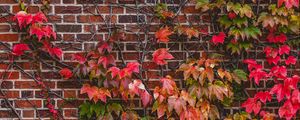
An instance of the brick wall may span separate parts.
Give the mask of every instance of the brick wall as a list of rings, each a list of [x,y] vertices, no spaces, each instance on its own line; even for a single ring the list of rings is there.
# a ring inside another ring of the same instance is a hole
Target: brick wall
[[[48,13],[49,23],[52,23],[58,35],[58,39],[52,42],[57,46],[64,48],[63,61],[68,64],[72,65],[70,54],[85,51],[93,49],[99,40],[106,40],[108,33],[107,27],[111,26],[117,26],[126,31],[126,39],[120,43],[120,48],[123,52],[122,55],[126,61],[136,61],[139,54],[136,47],[139,43],[138,41],[141,40],[153,38],[153,34],[160,25],[160,21],[153,16],[153,8],[156,0],[105,0],[51,0],[50,8]],[[8,99],[23,119],[29,119],[48,118],[49,114],[45,105],[45,100],[40,98],[41,92],[34,81],[17,70],[9,69],[9,75],[4,74],[8,66],[9,60],[4,46],[0,46],[0,76],[4,78],[1,82],[1,88],[7,94],[0,96],[0,119],[13,118],[17,118],[17,116],[11,112],[10,108],[2,98],[8,98]],[[61,79],[56,69],[41,65],[42,73],[46,80],[46,84],[58,94],[71,101],[70,103],[66,102],[59,98],[55,99],[56,108],[61,107],[65,119],[78,119],[78,105],[83,102],[85,96],[79,94],[80,85],[75,79],[65,80]],[[181,61],[192,55],[198,57],[205,49],[212,53],[216,49],[201,39],[203,38],[187,41],[176,38],[172,38],[171,42],[167,44],[161,44],[160,47],[165,46],[169,48],[175,59],[170,61],[168,65],[166,65],[164,69],[171,71],[177,68]],[[15,26],[6,22],[11,20],[12,16],[6,12],[15,13],[19,11],[19,7],[15,0],[0,0],[0,41],[9,43],[7,45],[11,46],[19,41],[21,35],[15,30]],[[193,2],[188,2],[182,9],[178,16],[174,21],[184,25],[195,25],[199,26],[203,29],[211,29],[209,26],[210,20],[208,15],[204,14],[199,14],[200,12],[195,9]],[[147,69],[143,73],[145,78],[149,79],[148,86],[152,88],[156,85],[158,85],[159,69],[148,57],[143,66]],[[26,0],[30,5],[28,11],[31,13],[37,13],[41,7],[40,0]],[[17,60],[17,64],[27,71],[32,71],[32,65],[30,60],[23,58]],[[177,11],[180,5],[185,0],[160,0],[167,3],[171,10]],[[254,93],[257,89],[249,83],[245,83],[246,89],[249,90],[249,94]],[[235,103],[233,108],[228,108],[227,112],[239,111],[239,103]],[[115,49],[113,53],[115,54],[117,62],[121,61],[119,52]],[[167,72],[166,74],[170,74],[176,78],[183,77],[173,72]],[[263,56],[260,49],[256,56]],[[250,51],[249,55],[256,55],[254,51]],[[182,83],[177,79],[178,85],[182,87]],[[51,64],[56,65],[53,61],[45,61]],[[270,106],[270,109],[276,110],[278,108]],[[137,100],[139,106],[142,106],[139,100]],[[143,112],[141,107],[136,109]],[[151,33],[145,35],[145,31]],[[300,69],[294,69],[299,73]],[[77,98],[75,101],[70,99]],[[146,24],[150,26],[142,26]]]

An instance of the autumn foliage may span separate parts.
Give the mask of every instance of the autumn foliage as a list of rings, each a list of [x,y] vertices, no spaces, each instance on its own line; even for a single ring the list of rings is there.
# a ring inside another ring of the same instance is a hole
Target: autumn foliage
[[[158,4],[155,9],[155,15],[162,23],[153,35],[153,39],[150,44],[157,45],[154,50],[144,51],[138,51],[142,54],[147,54],[148,62],[154,63],[154,67],[159,67],[161,73],[157,81],[159,85],[149,89],[147,81],[144,77],[143,60],[117,62],[115,57],[120,57],[121,51],[116,55],[114,51],[120,41],[124,40],[125,31],[114,31],[107,40],[99,40],[96,48],[86,52],[72,54],[72,61],[76,62],[75,67],[60,67],[58,72],[64,80],[73,79],[80,79],[81,85],[80,94],[85,95],[86,99],[80,106],[80,117],[88,119],[94,117],[98,119],[166,119],[194,120],[223,119],[232,120],[259,119],[270,120],[280,118],[284,118],[288,120],[295,118],[300,108],[299,75],[289,70],[290,67],[294,67],[299,61],[299,50],[295,49],[293,43],[289,43],[289,34],[299,34],[299,16],[293,8],[299,8],[299,0],[278,0],[278,5],[270,5],[262,12],[257,15],[250,5],[237,2],[197,0],[196,9],[203,13],[211,13],[221,9],[225,13],[213,20],[220,25],[211,32],[197,26],[178,25],[170,23],[176,15],[164,4]],[[27,38],[12,46],[11,55],[12,61],[18,57],[44,52],[55,61],[62,59],[63,52],[62,48],[54,46],[50,41],[58,39],[51,25],[46,25],[48,19],[44,13],[29,14],[24,10],[17,13],[14,17],[20,31],[26,34]],[[174,72],[173,77],[162,69],[176,57],[169,48],[159,46],[158,44],[168,44],[175,41],[181,36],[186,40],[198,40],[202,37],[207,39],[201,41],[208,43],[212,49],[216,49],[216,53],[201,52],[200,57],[183,59]],[[254,95],[248,95],[238,107],[244,108],[245,112],[240,112],[223,117],[222,108],[231,106],[236,100],[235,86],[241,86],[246,83],[258,86],[271,81],[270,89],[257,91]],[[140,98],[143,108],[152,110],[147,116],[141,116],[133,110],[136,98]],[[258,49],[254,46],[260,47],[266,61],[263,65],[260,60],[252,56],[245,56],[249,51]],[[233,65],[225,65],[228,60],[229,55],[243,56],[243,60],[238,62],[243,66]],[[58,112],[51,103],[51,98],[47,97],[47,107],[55,120],[58,116]],[[278,113],[263,108],[271,101],[278,103]],[[176,75],[184,76],[179,81],[174,76]],[[38,84],[46,88],[41,79]],[[115,98],[121,98],[120,102],[116,102]],[[183,82],[180,88],[178,81]],[[298,25],[298,30],[294,27]]]

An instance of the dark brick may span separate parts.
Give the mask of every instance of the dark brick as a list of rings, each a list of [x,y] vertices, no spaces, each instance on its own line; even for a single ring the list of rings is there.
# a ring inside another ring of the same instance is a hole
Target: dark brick
[[[119,18],[119,22],[122,23],[129,23],[144,22],[145,21],[145,17],[143,16],[129,15],[120,15]]]
[[[55,6],[55,13],[58,14],[73,13],[73,14],[80,13],[82,12],[82,8],[79,6]]]
[[[57,25],[57,32],[81,32],[82,30],[82,29],[81,25]]]
[[[99,4],[104,3],[102,1],[104,0],[76,0],[77,2],[77,4]]]

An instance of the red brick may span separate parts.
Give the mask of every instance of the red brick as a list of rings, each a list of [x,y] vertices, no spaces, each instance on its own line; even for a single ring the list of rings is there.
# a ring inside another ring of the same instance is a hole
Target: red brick
[[[82,30],[82,29],[81,25],[57,25],[57,32],[81,32]]]
[[[66,4],[71,4],[75,3],[75,0],[63,0],[63,3]]]
[[[64,15],[63,21],[66,22],[70,23],[68,22],[72,23],[73,22],[74,24],[75,20],[75,16],[73,15]]]
[[[58,14],[64,14],[71,13],[76,14],[77,13],[81,13],[82,9],[80,6],[55,6],[55,13]]]
[[[18,37],[19,38],[18,34],[0,34],[0,41],[5,42],[13,42],[18,41]]]
[[[34,110],[23,110],[23,117],[29,118],[33,118],[34,116]]]
[[[37,6],[29,6],[27,12],[33,14],[39,12],[39,7]],[[17,12],[21,11],[20,7],[18,6],[13,6],[13,13],[17,13]]]
[[[17,3],[15,0],[1,0],[0,4],[12,4]]]
[[[196,13],[200,13],[200,10],[195,9],[195,6],[187,6],[185,7],[184,7],[182,12],[185,13],[191,13],[195,14]]]
[[[63,93],[64,98],[76,98],[76,95],[77,91],[75,90],[67,90],[63,91],[64,95]]]
[[[49,15],[48,18],[49,18],[49,22],[52,23],[61,23],[62,19],[62,16],[56,15]]]
[[[0,99],[3,98],[1,99],[6,98],[19,98],[20,96],[19,95],[19,91],[13,91],[9,90],[11,91],[4,91],[5,95],[3,96],[0,95]]]
[[[0,32],[9,32],[10,30],[10,26],[8,25],[0,25]]]
[[[103,18],[102,17],[102,16],[87,15],[81,15],[77,17],[77,21],[80,23],[93,23],[100,22],[104,22]]]
[[[42,107],[42,103],[41,100],[32,100],[26,101],[28,100],[16,100],[15,103],[16,107],[19,108],[33,108],[34,106],[38,108],[41,108]]]
[[[122,7],[112,7],[112,8],[108,6],[99,6],[98,9],[100,11],[95,10],[98,12],[100,13],[98,14],[109,14],[110,12],[114,14],[119,14],[124,12],[124,8]]]
[[[78,111],[73,109],[65,109],[64,112],[65,117],[78,117]]]
[[[19,79],[19,72],[16,72],[8,71],[6,72],[0,72],[0,78],[7,79]]]

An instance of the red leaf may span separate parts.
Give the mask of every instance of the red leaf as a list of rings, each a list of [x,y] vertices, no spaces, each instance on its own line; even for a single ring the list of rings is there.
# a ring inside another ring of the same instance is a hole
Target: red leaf
[[[31,23],[33,18],[31,14],[28,14],[24,11],[20,11],[14,16],[14,20],[17,20],[18,24],[20,29],[24,28],[29,24]]]
[[[284,43],[287,39],[286,35],[282,33],[281,34],[275,37],[275,42]]]
[[[34,25],[30,26],[30,31],[29,32],[31,36],[34,35],[36,35],[37,36],[39,41],[40,41],[45,34],[45,33],[40,26],[39,26],[35,24],[32,24]]]
[[[26,44],[17,44],[13,46],[12,53],[14,55],[19,56],[24,54],[24,51],[29,50],[30,50],[29,46]]]
[[[108,72],[112,72],[111,73],[112,78],[117,77],[115,76],[119,75],[120,69],[116,67],[110,67]]]
[[[248,70],[250,70],[250,71],[254,69],[260,69],[263,67],[261,65],[257,64],[257,62],[255,60],[251,59],[245,59],[243,62],[247,64],[248,64]]]
[[[225,40],[226,34],[224,32],[220,32],[218,35],[214,35],[211,40],[214,44],[215,45],[219,44],[219,43],[223,44],[224,42],[224,38]]]
[[[51,35],[55,40],[56,38],[56,34],[53,30],[51,26],[44,26],[46,27],[42,27],[42,31],[44,32],[44,36],[49,37],[47,38],[51,38]]]
[[[161,90],[157,85],[154,90],[153,95],[155,100],[158,100],[159,103],[162,103],[165,99],[166,97],[164,95],[160,94]]]
[[[105,42],[99,46],[98,49],[99,53],[104,53],[105,50],[108,50],[106,51],[111,52],[112,48],[107,42]]]
[[[113,56],[112,55],[108,55],[106,56],[101,56],[98,60],[98,64],[102,64],[104,68],[107,68],[109,64],[110,65],[115,65],[115,60]]]
[[[286,60],[285,62],[287,66],[288,65],[292,64],[295,65],[296,64],[297,60],[294,56],[289,56]]]
[[[182,111],[186,109],[185,106],[186,108],[186,103],[183,99],[173,96],[172,96],[168,98],[168,110],[171,111],[172,111],[174,108],[176,112],[179,116],[180,115]]]
[[[140,92],[140,96],[144,107],[145,107],[149,104],[150,104],[152,100],[152,96],[145,90],[141,93]]]
[[[275,76],[275,77],[285,79],[285,78],[287,75],[287,70],[285,66],[275,66],[271,68],[270,75]]]
[[[72,59],[78,61],[80,65],[81,64],[84,64],[87,60],[85,57],[78,53],[74,53],[76,54],[73,54]]]
[[[299,0],[278,0],[278,7],[280,7],[283,3],[284,1],[285,3],[285,7],[289,9],[293,7],[294,6],[298,8],[299,6]]]
[[[236,14],[233,12],[229,12],[228,15],[229,18],[232,19],[236,18]]]
[[[277,57],[278,53],[278,50],[270,47],[268,46],[264,48],[264,51],[267,57],[272,57],[273,58]]]
[[[135,93],[133,94],[139,95],[140,94],[140,90],[146,90],[144,84],[143,85],[141,80],[134,80],[133,83],[130,83],[128,89],[129,87],[130,92]]]
[[[51,56],[55,56],[61,59],[62,55],[62,53],[63,53],[61,49],[57,47],[53,47],[53,49],[49,42],[45,41],[43,41],[43,47],[44,51],[48,52]]]
[[[296,110],[290,100],[286,100],[288,101],[285,101],[284,105],[279,108],[278,113],[280,117],[280,118],[284,118],[283,117],[287,119],[288,120],[290,120],[297,112],[297,108]]]
[[[284,43],[287,39],[286,35],[282,33],[279,35],[275,36],[273,32],[270,32],[267,37],[268,42],[273,43]]]
[[[287,86],[288,86],[293,89],[297,89],[297,85],[299,80],[300,80],[300,77],[298,75],[294,75],[292,78],[288,78],[284,79],[284,85]]]
[[[259,99],[261,102],[266,103],[267,100],[270,101],[272,100],[272,98],[271,94],[267,91],[263,92],[259,92],[255,94],[254,99]]]
[[[291,48],[287,45],[284,45],[280,47],[278,53],[279,51],[279,55],[281,55],[285,54],[289,55],[290,49]]]
[[[276,58],[270,57],[268,57],[267,60],[268,64],[272,65],[270,64],[274,63],[272,64],[277,65],[280,60],[280,57],[278,56],[274,57]]]
[[[55,56],[61,59],[62,57],[62,50],[60,48],[56,47],[52,48],[51,48],[49,52],[51,54],[49,55]]]
[[[72,77],[73,75],[72,71],[71,70],[67,68],[64,68],[59,71],[59,72],[61,76],[65,79],[68,79]]]
[[[268,76],[266,72],[265,72],[260,69],[255,69],[257,70],[252,70],[249,75],[249,78],[252,79],[253,78],[256,84],[259,85],[259,81],[264,78]]]
[[[290,97],[290,91],[291,93],[289,86],[281,84],[277,84],[275,85],[274,85],[270,92],[270,94],[277,94],[277,99],[279,103],[284,97],[290,98],[288,97]]]
[[[161,105],[159,105],[157,109],[157,114],[158,118],[162,118],[160,117],[164,116],[165,112],[167,108],[167,106],[163,104]]]
[[[172,33],[172,31],[170,31],[169,27],[163,27],[165,28],[160,28],[160,30],[155,33],[155,36],[157,40],[157,42],[163,42],[167,43],[169,40],[169,38],[168,38]]]
[[[129,62],[129,64],[128,62],[126,66],[127,72],[132,73],[132,72],[139,73],[139,66],[140,64],[136,62]]]
[[[247,101],[246,101],[242,104],[243,105],[241,106],[246,108],[246,112],[251,113],[253,110],[254,114],[258,114],[259,110],[260,112],[261,106],[261,102],[257,101],[255,100],[257,99],[252,98],[248,98]]]
[[[296,103],[300,104],[300,93],[298,89],[295,89],[292,93],[292,98],[291,96],[292,103]],[[300,107],[300,106],[299,105],[299,107]]]
[[[94,99],[93,97],[95,104],[98,100],[99,98],[102,102],[106,103],[106,96],[111,97],[111,95],[109,91],[107,89],[103,88],[99,88],[95,94],[94,95]]]
[[[165,91],[170,95],[171,95],[175,92],[176,84],[171,78],[167,76],[166,78],[161,78],[160,81],[163,85],[162,90]]]
[[[92,100],[93,99],[95,103],[100,99],[101,101],[106,103],[106,96],[111,97],[111,96],[110,92],[106,89],[102,88],[99,88],[95,86],[92,87],[88,84],[84,84],[82,88],[81,89],[80,94],[82,94],[87,93],[90,100]]]
[[[166,48],[162,48],[158,49],[152,54],[153,58],[152,60],[157,64],[160,65],[164,65],[168,63],[164,60],[169,59],[173,59],[174,57],[170,54]]]
[[[42,12],[39,12],[37,13],[33,16],[32,23],[32,24],[37,23],[49,22],[48,21],[46,17]]]
[[[196,101],[189,93],[183,90],[181,92],[181,98],[189,103],[190,106],[194,106],[196,102]]]

